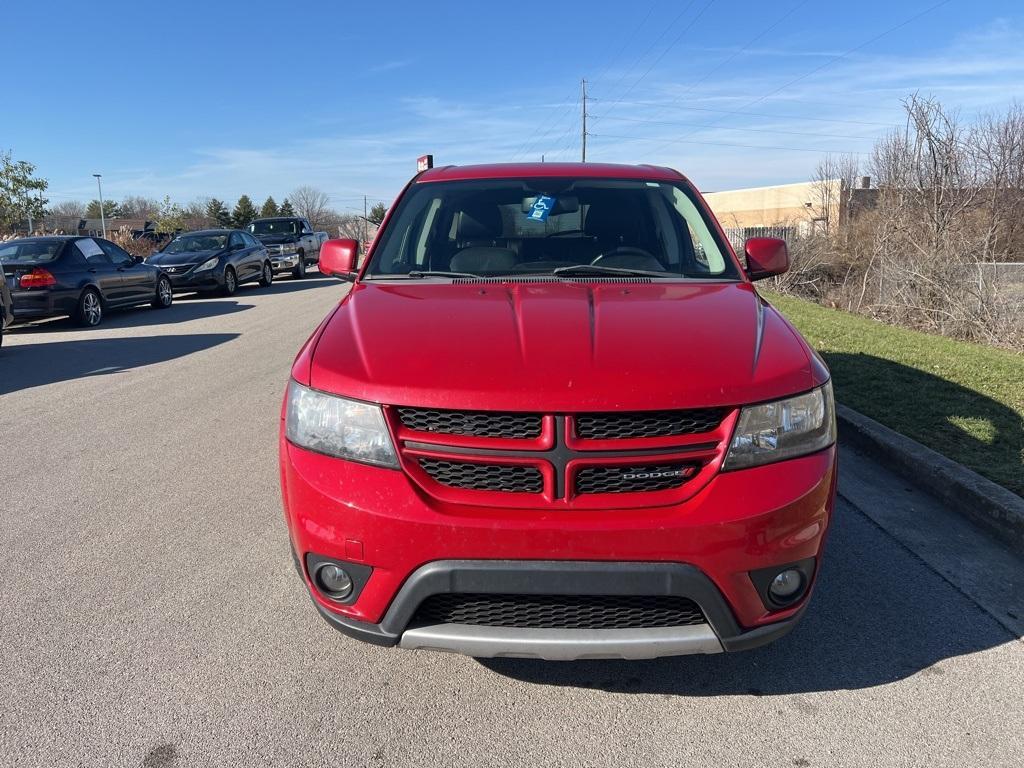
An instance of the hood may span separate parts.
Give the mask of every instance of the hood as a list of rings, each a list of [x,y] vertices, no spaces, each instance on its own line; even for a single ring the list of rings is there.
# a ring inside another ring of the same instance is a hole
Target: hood
[[[281,244],[286,244],[298,242],[299,236],[295,234],[271,234],[259,235],[253,234],[260,242],[266,245]]]
[[[148,259],[148,263],[154,264],[158,266],[176,266],[186,264],[200,263],[222,253],[222,249],[212,249],[214,250],[188,251],[177,253],[161,253],[155,254]]]
[[[337,308],[318,340],[309,370],[293,372],[316,389],[374,402],[441,408],[569,412],[585,410],[634,410],[729,406],[780,398],[815,386],[809,349],[787,322],[746,283],[525,282],[521,283],[359,282]]]

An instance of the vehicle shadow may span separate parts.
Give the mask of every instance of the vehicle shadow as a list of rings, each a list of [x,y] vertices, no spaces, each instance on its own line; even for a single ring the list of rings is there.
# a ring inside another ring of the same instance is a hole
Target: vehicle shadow
[[[314,272],[305,278],[297,280],[289,276],[283,277],[276,277],[271,286],[266,287],[251,283],[238,286],[236,297],[245,295],[249,293],[270,295],[288,293],[325,286],[332,283],[344,286],[344,282],[332,277],[324,277]],[[198,292],[175,293],[175,302],[190,302],[222,298],[219,292],[210,291]]]
[[[873,687],[904,679],[915,674],[943,674],[935,665],[945,659],[986,650],[1013,641],[1015,636],[849,505],[839,502],[815,595],[802,621],[790,634],[768,646],[742,653],[666,658],[647,661],[583,661],[555,663],[524,659],[479,659],[479,663],[498,674],[535,684],[592,688],[616,692],[692,696],[747,695],[763,696]]]
[[[317,273],[313,273],[302,279],[295,279],[291,277],[276,278],[272,285],[262,290],[269,294],[280,293],[287,293],[325,286],[332,284],[342,287],[345,283],[336,278],[323,276]]]
[[[1014,409],[983,394],[922,370],[871,355],[823,352],[823,356],[832,373],[837,400],[973,469],[1020,495],[1024,495],[1024,417]]]
[[[178,358],[219,345],[238,337],[238,333],[213,333],[207,334],[126,337],[5,345],[0,356],[0,395],[58,382],[91,376],[112,374]]]
[[[172,324],[211,317],[223,316],[251,309],[254,305],[242,304],[235,300],[223,300],[179,304],[176,296],[175,304],[166,309],[143,308],[113,311],[105,315],[102,324],[93,328],[83,328],[67,317],[49,319],[14,325],[7,329],[4,333],[21,334],[60,332],[87,332],[123,328],[154,326]]]

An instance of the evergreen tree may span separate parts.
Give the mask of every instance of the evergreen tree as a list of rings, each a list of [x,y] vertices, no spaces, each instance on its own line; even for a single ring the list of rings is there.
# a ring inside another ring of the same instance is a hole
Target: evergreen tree
[[[291,217],[296,215],[289,200],[285,198],[279,208],[278,215],[285,217]]]
[[[110,200],[104,200],[103,205],[103,214],[105,218],[109,219],[121,216],[120,206],[114,201]],[[101,218],[100,213],[100,204],[98,199],[93,199],[88,205],[86,212],[86,218],[92,218],[97,219]]]
[[[245,228],[252,221],[258,217],[258,211],[248,196],[243,194],[239,199],[232,213],[232,222],[235,227],[240,228]]]
[[[387,206],[382,202],[377,202],[370,210],[366,218],[372,223],[378,226],[382,223],[387,213]]]
[[[279,216],[279,209],[272,196],[268,196],[265,202],[264,202],[260,211],[260,217],[265,218],[275,217]]]
[[[223,227],[230,227],[232,224],[232,217],[224,202],[212,197],[207,204],[205,213],[208,218],[218,226]]]

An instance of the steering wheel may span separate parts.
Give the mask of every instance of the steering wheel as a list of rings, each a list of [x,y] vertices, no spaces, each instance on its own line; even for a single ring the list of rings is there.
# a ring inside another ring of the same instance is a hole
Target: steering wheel
[[[627,246],[617,246],[611,250],[600,254],[589,263],[592,265],[599,265],[602,260],[616,256],[633,256],[657,261],[653,254],[639,247]]]

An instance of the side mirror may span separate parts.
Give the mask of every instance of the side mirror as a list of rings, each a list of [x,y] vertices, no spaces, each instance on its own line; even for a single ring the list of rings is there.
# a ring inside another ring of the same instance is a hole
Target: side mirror
[[[773,238],[755,238],[746,239],[744,248],[747,265],[746,270],[749,278],[754,281],[785,273],[789,268],[788,246],[784,240]]]
[[[359,246],[358,241],[351,239],[332,239],[324,242],[321,247],[319,261],[319,270],[322,274],[348,280],[353,280],[357,265]]]

